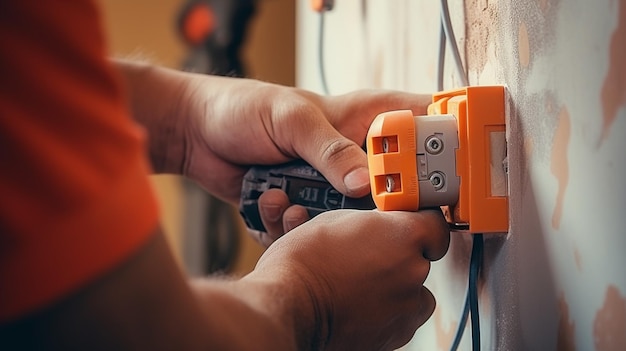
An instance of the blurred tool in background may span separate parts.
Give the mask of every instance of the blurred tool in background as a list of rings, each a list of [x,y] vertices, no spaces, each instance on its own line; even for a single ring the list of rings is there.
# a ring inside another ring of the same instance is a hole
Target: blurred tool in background
[[[182,65],[183,70],[198,73],[227,76],[242,77],[247,74],[239,53],[245,40],[248,26],[255,13],[255,0],[191,0],[184,3],[178,15],[176,26],[181,37],[189,48],[189,53]],[[230,205],[212,196],[191,181],[184,181],[189,210],[185,229],[186,235],[183,246],[183,257],[187,270],[194,275],[204,275],[219,272],[227,273],[233,268],[240,246],[239,233],[242,229],[241,220],[237,211]]]
[[[246,72],[240,56],[240,50],[244,42],[248,25],[255,13],[255,0],[191,0],[184,4],[178,18],[178,27],[182,38],[190,48],[189,55],[183,64],[183,70],[218,75],[243,77]]]

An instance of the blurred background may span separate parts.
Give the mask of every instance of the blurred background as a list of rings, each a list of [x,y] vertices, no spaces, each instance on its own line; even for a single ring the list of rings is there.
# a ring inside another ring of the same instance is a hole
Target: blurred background
[[[291,0],[208,0],[204,1],[176,0],[101,0],[101,7],[103,11],[111,55],[119,57],[139,57],[163,66],[197,72],[233,76],[244,76],[291,86],[295,84],[295,2]],[[178,261],[189,274],[196,276],[219,272],[241,276],[252,270],[263,248],[247,235],[245,226],[238,213],[237,209],[212,197],[193,183],[177,176],[167,175],[153,176],[153,183],[160,201],[162,216],[162,225]]]

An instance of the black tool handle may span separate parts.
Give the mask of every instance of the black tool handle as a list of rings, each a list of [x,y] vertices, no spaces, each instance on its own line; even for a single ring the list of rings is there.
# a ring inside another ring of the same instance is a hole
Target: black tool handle
[[[303,161],[299,160],[281,165],[273,166],[262,166],[252,167],[244,176],[239,210],[249,228],[261,231],[265,231],[258,209],[258,200],[262,193],[273,188],[280,189],[286,193],[291,203],[302,205],[307,209],[309,216],[313,217],[323,212],[335,209],[374,209],[375,205],[370,195],[360,198],[350,198],[340,193],[314,168]]]

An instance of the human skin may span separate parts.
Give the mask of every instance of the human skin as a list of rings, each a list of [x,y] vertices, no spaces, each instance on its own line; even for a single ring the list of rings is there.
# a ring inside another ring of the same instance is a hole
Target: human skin
[[[337,211],[317,218],[273,245],[283,234],[308,220],[307,212],[300,206],[291,206],[284,192],[276,190],[262,195],[259,206],[268,233],[251,233],[262,245],[271,246],[247,280],[264,272],[273,277],[280,266],[298,277],[284,280],[305,282],[309,295],[313,296],[317,322],[299,330],[316,330],[312,339],[307,334],[305,345],[339,346],[337,348],[380,349],[402,346],[433,311],[434,299],[428,290],[421,286],[428,273],[429,260],[438,260],[446,251],[449,238],[447,227],[439,211],[416,213],[380,213],[376,211]],[[233,204],[239,201],[242,177],[252,164],[278,164],[301,157],[321,171],[334,187],[348,196],[359,197],[369,194],[369,179],[366,155],[362,148],[369,126],[378,113],[396,109],[411,109],[415,115],[425,113],[431,96],[392,91],[363,90],[340,96],[322,96],[305,90],[280,86],[254,80],[186,74],[122,61],[117,64],[127,76],[137,74],[162,76],[179,83],[180,98],[175,119],[165,116],[160,120],[179,123],[169,130],[181,131],[172,135],[186,144],[182,155],[159,163],[173,165],[172,170],[196,181],[211,193]],[[377,305],[377,301],[394,302],[371,313],[380,317],[385,311],[389,329],[382,327],[381,320],[371,319],[372,325],[367,325],[368,316],[358,317],[364,306]],[[152,103],[142,106],[134,103],[135,116],[151,116],[145,110],[156,106]],[[349,332],[338,322],[344,319],[352,322],[353,331]],[[336,330],[330,330],[321,320],[333,319]],[[303,271],[292,272],[298,266],[294,261],[310,259],[302,265]],[[361,274],[365,266],[382,269]],[[330,247],[336,249],[339,256],[328,256]],[[268,270],[266,261],[276,262]],[[362,281],[352,281],[351,277],[361,277]],[[275,256],[291,258],[279,261]],[[369,297],[373,300],[355,298],[359,296]],[[393,243],[403,243],[402,249]],[[339,306],[336,311],[328,306]],[[337,293],[346,293],[341,299]],[[341,265],[334,262],[340,257]],[[416,240],[423,244],[410,244]]]
[[[131,99],[135,118],[147,128],[150,136],[151,159],[156,172],[182,174],[194,180],[215,196],[234,204],[239,201],[242,178],[251,165],[279,164],[298,158],[304,159],[321,172],[335,188],[347,196],[360,197],[367,195],[370,189],[366,155],[362,148],[370,124],[379,113],[399,109],[410,109],[416,115],[425,114],[431,99],[429,95],[383,90],[362,90],[338,96],[323,96],[301,89],[276,85],[254,80],[189,74],[155,67],[148,64],[119,60],[115,62],[129,82],[131,92],[141,92]],[[283,192],[274,190],[263,195],[260,200],[260,211],[268,235],[252,233],[259,242],[266,246],[290,229],[309,218],[302,206],[291,206]],[[152,96],[172,96],[172,99],[156,99]],[[154,81],[166,81],[160,84]]]
[[[229,280],[215,278],[189,279],[179,270],[159,229],[151,240],[133,256],[103,276],[51,306],[0,327],[0,348],[51,349],[129,350],[134,349],[299,350],[390,350],[403,346],[434,311],[435,299],[423,285],[432,261],[444,256],[449,242],[449,231],[440,211],[394,212],[343,210],[328,212],[308,221],[275,192],[262,199],[261,206],[274,206],[273,210],[264,212],[264,222],[270,229],[266,238],[259,238],[268,248],[253,271],[242,278]],[[425,96],[397,92],[363,91],[337,97],[323,97],[313,93],[252,80],[195,75],[138,63],[114,61],[127,87],[132,115],[147,131],[149,157],[156,173],[172,173],[187,176],[215,195],[234,204],[240,196],[241,178],[251,165],[280,163],[301,157],[321,171],[338,190],[350,196],[364,196],[369,191],[366,156],[361,148],[368,126],[377,113],[393,109],[413,109],[415,113],[423,113],[428,100]],[[291,212],[295,219],[285,222]]]

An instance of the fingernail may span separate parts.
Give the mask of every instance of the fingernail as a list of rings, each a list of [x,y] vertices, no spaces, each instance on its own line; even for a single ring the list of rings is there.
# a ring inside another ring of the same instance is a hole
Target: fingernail
[[[282,213],[281,211],[281,207],[277,205],[265,205],[260,207],[260,209],[261,213],[264,218],[273,222],[274,222],[278,221],[281,217]]]
[[[366,187],[369,187],[369,173],[368,168],[362,167],[354,170],[347,174],[344,178],[344,184],[348,189],[350,191],[358,191]]]

